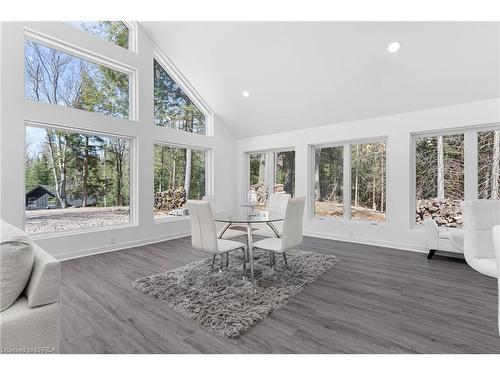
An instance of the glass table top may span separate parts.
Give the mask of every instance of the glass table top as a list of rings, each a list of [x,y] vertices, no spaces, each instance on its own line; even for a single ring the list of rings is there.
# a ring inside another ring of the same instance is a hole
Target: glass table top
[[[280,221],[284,220],[284,213],[279,211],[269,211],[267,210],[255,211],[250,208],[240,208],[233,211],[217,212],[213,212],[214,220],[218,222],[233,223],[262,223]]]

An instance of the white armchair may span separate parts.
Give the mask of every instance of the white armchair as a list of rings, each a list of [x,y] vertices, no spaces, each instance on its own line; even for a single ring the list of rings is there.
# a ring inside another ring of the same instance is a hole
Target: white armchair
[[[429,252],[427,258],[431,259],[436,251],[445,251],[457,253],[463,253],[464,231],[460,229],[439,228],[434,220],[425,220],[423,224],[428,244]]]
[[[34,243],[19,229],[1,220],[0,225],[1,245],[0,276],[1,311],[0,316],[0,353],[57,353],[59,349],[59,306],[60,294],[59,290],[60,280],[60,263]]]
[[[285,251],[295,249],[303,244],[303,216],[305,201],[305,197],[300,197],[298,198],[290,198],[287,203],[287,204],[283,226],[283,230],[281,238],[267,238],[253,243],[254,247],[268,251],[270,255],[270,267],[273,268],[275,263],[275,253],[282,254],[284,259],[285,267],[288,267],[286,255]]]
[[[497,263],[493,241],[493,236],[492,231],[494,226],[500,224],[500,200],[469,200],[464,203],[463,209],[464,225],[465,230],[464,241],[464,253],[466,261],[472,268],[481,273],[494,277],[498,277],[497,268]]]
[[[214,219],[210,203],[208,201],[188,200],[187,205],[189,210],[191,223],[191,235],[192,247],[209,253],[213,255],[211,268],[213,269],[216,260],[216,256],[220,255],[221,262],[219,271],[222,271],[224,263],[223,262],[224,254],[226,254],[226,267],[229,267],[229,252],[241,249],[246,255],[246,245],[241,242],[218,238]],[[245,268],[245,261],[243,261],[243,268]]]

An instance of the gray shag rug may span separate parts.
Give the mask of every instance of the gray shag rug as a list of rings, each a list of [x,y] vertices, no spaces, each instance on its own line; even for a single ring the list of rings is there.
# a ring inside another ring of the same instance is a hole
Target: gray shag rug
[[[212,271],[211,266],[212,258],[207,258],[163,273],[142,278],[133,282],[132,286],[139,291],[159,299],[162,303],[222,336],[230,338],[237,338],[252,328],[273,311],[283,306],[307,285],[338,263],[335,256],[298,250],[287,251],[288,268],[284,268],[283,256],[276,254],[276,263],[274,271],[269,268],[269,254],[258,250],[254,252],[256,281],[254,286],[247,280],[242,280],[242,271],[243,251],[231,252],[229,268],[224,267],[221,273],[217,269],[221,258],[217,257],[216,268]]]

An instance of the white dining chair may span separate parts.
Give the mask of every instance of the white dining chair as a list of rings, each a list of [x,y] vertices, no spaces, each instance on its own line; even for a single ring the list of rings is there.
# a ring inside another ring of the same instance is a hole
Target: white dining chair
[[[217,255],[221,256],[221,261],[220,270],[222,270],[224,262],[224,254],[226,254],[226,268],[229,264],[229,252],[240,249],[246,254],[246,245],[241,242],[218,238],[214,219],[210,203],[206,201],[188,200],[187,203],[191,224],[191,235],[192,247],[212,254],[213,257],[211,266],[213,270]],[[243,268],[245,268],[245,261],[243,261]]]
[[[495,252],[497,269],[498,273],[497,275],[498,291],[498,330],[500,335],[500,225],[496,225],[493,229],[493,237]]]
[[[305,200],[305,196],[298,198],[289,198],[287,205],[283,225],[283,229],[281,238],[268,238],[258,241],[253,244],[254,248],[257,248],[269,251],[270,257],[270,267],[273,268],[275,263],[275,253],[283,254],[284,263],[286,268],[288,266],[286,254],[286,251],[294,249],[301,245],[303,242],[303,216]]]
[[[242,230],[227,228],[225,223],[220,223],[216,222],[216,228],[218,235],[222,233],[222,238],[229,239],[235,238],[237,237],[246,236],[246,230]],[[218,213],[224,211],[224,205],[222,197],[215,195],[210,196],[205,196],[201,199],[204,201],[208,201],[210,204],[213,213]]]
[[[464,233],[464,255],[467,262],[472,268],[479,272],[492,277],[497,277],[497,263],[494,248],[492,230],[494,225],[500,225],[500,200],[466,200],[463,205]]]
[[[269,194],[268,203],[268,210],[275,212],[282,212],[284,216],[287,207],[288,202],[291,197],[291,194],[279,193]],[[266,224],[262,225],[257,225],[255,230],[253,234],[262,236],[267,237],[276,237],[276,233],[271,229],[269,225]],[[277,221],[272,224],[277,231],[280,237],[283,230],[283,221]]]

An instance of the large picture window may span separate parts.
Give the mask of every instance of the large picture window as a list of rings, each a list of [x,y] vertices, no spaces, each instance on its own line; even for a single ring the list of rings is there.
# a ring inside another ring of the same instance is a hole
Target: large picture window
[[[313,146],[313,155],[314,170],[312,175],[314,198],[314,216],[319,217],[330,217],[372,222],[372,223],[385,222],[386,218],[386,142],[379,142],[353,143],[348,143],[332,146]]]
[[[314,212],[316,216],[328,216],[342,218],[343,216],[343,146],[336,146],[334,147],[319,147],[314,150],[314,191],[315,199]]]
[[[415,138],[415,172],[416,194],[416,223],[420,224],[427,219],[435,220],[438,226],[453,227],[462,227],[463,223],[461,208],[461,202],[464,198],[464,134],[424,136]]]
[[[385,166],[386,154],[386,146],[384,141],[378,143],[369,143],[355,144],[351,145],[351,218],[354,220],[360,220],[376,222],[385,222],[386,170]]]
[[[186,207],[187,199],[191,199],[200,200],[206,194],[206,151],[195,149],[157,144],[154,147],[154,205],[155,219],[160,219],[175,216],[183,216],[188,215]]]
[[[25,230],[29,233],[57,232],[102,227],[128,223],[130,219],[130,141],[123,138],[76,132],[56,129],[26,126],[25,209]]]
[[[129,29],[123,22],[119,21],[75,21],[71,22],[66,22],[70,25],[86,32],[115,44],[124,48],[129,48]]]
[[[182,89],[156,60],[154,60],[154,117],[156,125],[199,134],[206,134],[206,120],[205,116],[202,112],[191,100]]]
[[[493,130],[491,131],[486,131],[478,132],[477,142],[478,152],[478,199],[500,199],[500,130]]]
[[[30,40],[25,40],[25,96],[29,99],[107,115],[120,118],[129,118],[129,75],[46,46]]]

